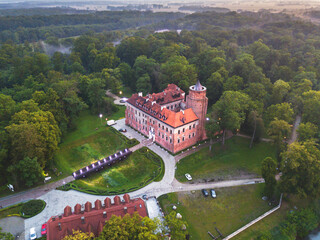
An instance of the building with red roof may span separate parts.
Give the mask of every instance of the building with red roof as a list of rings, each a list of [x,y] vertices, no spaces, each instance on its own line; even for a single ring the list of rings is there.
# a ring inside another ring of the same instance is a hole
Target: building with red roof
[[[106,221],[110,219],[112,215],[123,216],[127,214],[132,214],[136,212],[142,217],[148,216],[146,207],[144,201],[140,198],[134,199],[130,199],[130,195],[124,194],[122,202],[119,196],[114,196],[114,201],[112,204],[110,198],[106,198],[103,203],[99,200],[96,200],[93,207],[91,202],[86,202],[83,206],[79,204],[76,204],[73,212],[71,206],[66,206],[63,214],[56,216],[51,217],[47,223],[47,240],[58,240],[62,239],[67,235],[73,234],[73,230],[79,230],[83,232],[91,232],[97,237],[102,231]]]
[[[174,84],[169,84],[168,87],[159,93],[155,93],[142,96],[142,93],[134,94],[128,100],[126,104],[126,124],[148,137],[172,153],[178,152],[195,144],[199,141],[206,139],[204,124],[205,124],[205,117],[207,112],[208,100],[206,96],[206,88],[198,82],[189,88],[189,95],[185,97],[185,92]]]

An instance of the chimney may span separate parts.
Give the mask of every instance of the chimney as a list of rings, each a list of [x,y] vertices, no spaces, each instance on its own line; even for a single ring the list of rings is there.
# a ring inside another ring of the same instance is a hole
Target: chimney
[[[96,200],[95,203],[95,210],[100,210],[102,208],[102,204],[100,200]]]
[[[55,221],[55,217],[52,217],[52,221]]]
[[[152,101],[152,105],[154,105],[156,102],[157,101]]]
[[[80,214],[81,212],[81,205],[80,204],[76,204],[74,208],[74,213],[76,214]]]
[[[114,204],[116,205],[120,205],[121,201],[120,197],[119,196],[115,196],[114,199]]]
[[[103,217],[106,218],[107,216],[107,212],[105,210],[103,213]]]
[[[60,221],[58,224],[59,231],[63,230],[62,229]]]
[[[140,97],[142,97],[142,92],[139,92],[138,95]]]
[[[105,205],[105,208],[107,208],[111,207],[111,199],[107,197],[104,201]]]
[[[127,207],[124,207],[124,212],[125,214],[129,211],[127,211]]]
[[[68,217],[68,216],[72,215],[72,210],[70,206],[66,206],[64,209],[64,217]]]
[[[150,101],[149,100],[149,98],[146,98],[146,102]]]
[[[84,224],[85,224],[85,217],[83,215],[81,218],[81,223]]]
[[[181,109],[180,111],[181,111],[184,116],[184,110]]]
[[[128,203],[130,202],[130,196],[128,194],[124,194],[123,199],[124,197],[125,202]]]
[[[86,212],[90,212],[92,210],[92,206],[91,202],[86,202],[85,205],[85,210]]]

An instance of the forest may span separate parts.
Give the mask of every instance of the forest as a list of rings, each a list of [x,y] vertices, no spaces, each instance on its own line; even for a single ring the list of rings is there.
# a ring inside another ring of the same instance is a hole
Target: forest
[[[219,13],[213,11],[193,14],[140,12],[134,11],[69,14],[62,13],[56,10],[53,14],[23,16],[12,14],[0,18],[0,186],[12,183],[18,189],[35,185],[41,180],[43,169],[52,169],[54,155],[67,132],[74,129],[78,114],[87,108],[94,114],[110,114],[118,109],[104,93],[108,89],[117,94],[124,86],[134,92],[151,93],[161,91],[171,82],[186,90],[199,79],[202,85],[206,86],[209,106],[210,123],[207,127],[209,137],[219,130],[240,131],[251,136],[255,143],[263,137],[272,137],[278,148],[277,159],[266,160],[263,172],[266,182],[266,190],[271,196],[274,191],[274,168],[282,170],[281,191],[315,199],[320,196],[320,154],[319,145],[320,131],[320,26],[281,13],[275,14],[264,11],[256,13],[244,12],[240,14],[235,12]],[[71,54],[56,52],[50,57],[35,43],[42,39],[50,43],[50,39],[59,44],[63,43],[65,37],[70,37]],[[302,121],[298,129],[299,141],[289,145],[286,141],[289,137],[297,116],[302,116]],[[167,27],[173,31],[158,33],[153,31]],[[111,43],[116,40],[122,40],[116,47]],[[177,29],[183,30],[178,34]]]

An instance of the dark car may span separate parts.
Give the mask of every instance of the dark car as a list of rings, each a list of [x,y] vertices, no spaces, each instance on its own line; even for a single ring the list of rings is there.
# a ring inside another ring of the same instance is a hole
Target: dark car
[[[209,196],[209,192],[205,189],[203,189],[201,190],[204,196],[207,197]]]
[[[121,132],[127,132],[127,130],[126,129],[122,129],[122,128],[118,130]]]

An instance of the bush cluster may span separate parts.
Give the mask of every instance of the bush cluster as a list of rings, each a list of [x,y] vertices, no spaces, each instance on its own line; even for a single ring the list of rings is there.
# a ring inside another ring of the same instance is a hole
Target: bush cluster
[[[37,199],[39,200],[31,200],[23,204],[23,205],[21,208],[20,215],[24,218],[29,218],[34,216],[42,212],[46,205],[45,201],[41,200]]]

